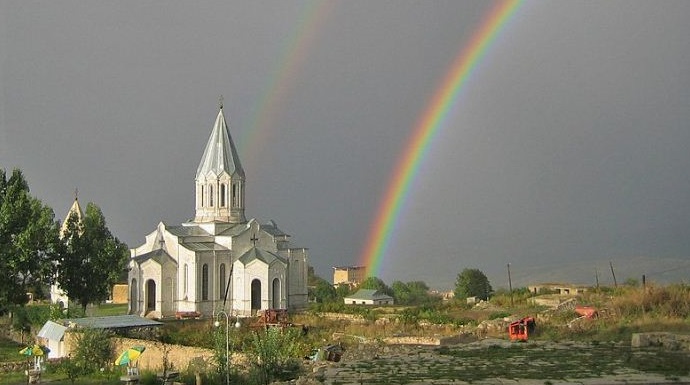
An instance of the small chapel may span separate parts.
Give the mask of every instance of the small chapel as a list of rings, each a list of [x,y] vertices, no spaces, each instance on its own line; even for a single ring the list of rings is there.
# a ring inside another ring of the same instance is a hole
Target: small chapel
[[[129,313],[154,318],[164,318],[187,313],[211,316],[222,310],[231,316],[246,317],[255,315],[259,310],[274,309],[298,309],[307,305],[307,248],[292,245],[289,234],[281,230],[274,221],[262,223],[253,218],[247,220],[245,214],[245,196],[246,178],[224,114],[221,100],[217,116],[195,176],[195,217],[189,221],[176,226],[160,222],[155,230],[146,236],[144,244],[130,250],[129,273]]]

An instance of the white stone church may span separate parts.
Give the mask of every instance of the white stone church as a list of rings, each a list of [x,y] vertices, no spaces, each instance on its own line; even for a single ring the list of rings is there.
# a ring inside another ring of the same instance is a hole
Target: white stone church
[[[222,309],[232,316],[244,317],[254,315],[258,310],[273,309],[294,309],[307,306],[307,249],[290,244],[290,236],[284,232],[272,221],[262,224],[255,219],[245,219],[245,174],[228,128],[221,103],[220,109],[196,173],[195,182],[195,218],[190,221],[173,227],[162,222],[147,236],[144,244],[131,250],[131,259],[129,263],[129,313],[156,318],[171,317],[184,312],[196,312],[209,316]]]

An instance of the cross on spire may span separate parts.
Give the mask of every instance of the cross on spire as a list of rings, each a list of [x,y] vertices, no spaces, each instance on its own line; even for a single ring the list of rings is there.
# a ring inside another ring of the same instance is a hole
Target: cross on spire
[[[257,240],[258,242],[258,237],[257,239],[255,232],[252,237],[251,239],[250,237],[250,241],[252,241],[254,248],[256,245]]]
[[[75,188],[75,194],[74,192],[75,196],[75,201],[78,200],[78,188]]]
[[[222,109],[223,107],[223,102],[224,100],[223,95],[220,95],[219,100],[219,108]]]

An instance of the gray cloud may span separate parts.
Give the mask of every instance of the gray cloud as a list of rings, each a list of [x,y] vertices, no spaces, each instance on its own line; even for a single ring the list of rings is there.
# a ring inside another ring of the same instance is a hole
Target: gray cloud
[[[33,192],[64,217],[77,186],[82,200],[96,202],[103,210],[113,233],[133,247],[161,220],[176,224],[193,216],[193,176],[216,114],[218,95],[223,94],[233,136],[237,140],[248,182],[247,216],[274,220],[311,251],[312,264],[327,278],[331,266],[356,263],[392,172],[411,133],[452,62],[481,23],[491,4],[465,1],[337,2],[324,13],[290,72],[280,79],[293,39],[319,2],[163,2],[0,2],[0,167],[24,169]],[[688,178],[690,99],[688,2],[529,2],[524,3],[489,50],[465,87],[449,119],[437,135],[402,212],[382,277],[387,281],[421,279],[433,286],[449,287],[462,267],[484,268],[493,282],[501,284],[508,261],[517,275],[548,277],[547,266],[586,261],[605,269],[612,258],[619,266],[640,256],[674,261],[670,265],[687,274],[690,182]],[[286,87],[263,118],[272,123],[261,133],[251,124],[275,78]],[[650,270],[635,259],[627,274],[636,277]],[[251,147],[252,134],[262,139]]]

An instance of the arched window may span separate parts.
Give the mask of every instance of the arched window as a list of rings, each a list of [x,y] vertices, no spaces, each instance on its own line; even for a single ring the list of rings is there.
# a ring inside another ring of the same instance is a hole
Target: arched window
[[[201,190],[201,195],[200,193],[201,199],[200,206],[203,207],[204,207],[204,186],[202,185],[200,186]]]
[[[225,184],[221,184],[220,187],[220,207],[226,207],[226,186]]]
[[[226,286],[225,288],[226,283],[225,268],[225,264],[221,264],[219,268],[219,298],[221,299],[225,298],[225,294]]]
[[[208,300],[208,266],[209,265],[205,264],[202,267],[202,300]]]
[[[209,185],[208,187],[209,193],[209,206],[212,207],[214,206],[214,198],[213,189],[213,185]]]
[[[238,206],[237,195],[237,186],[238,185],[234,184],[232,186],[232,205],[233,207],[237,207]]]

